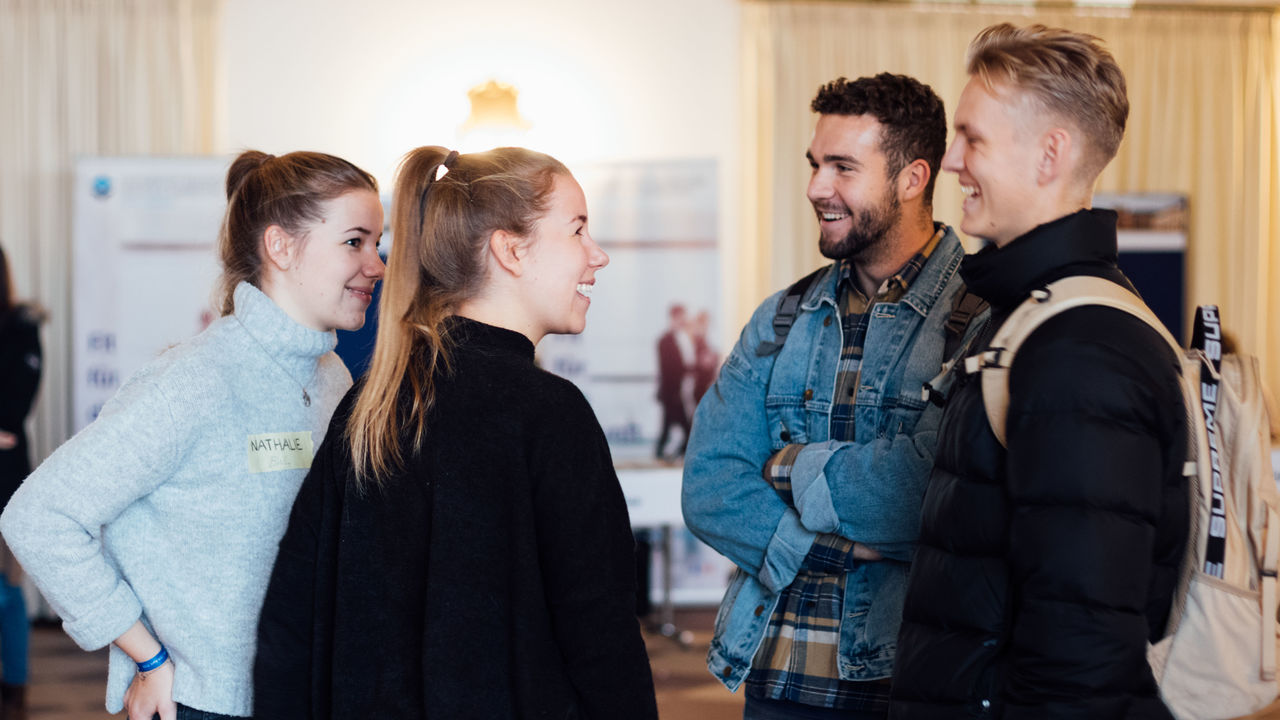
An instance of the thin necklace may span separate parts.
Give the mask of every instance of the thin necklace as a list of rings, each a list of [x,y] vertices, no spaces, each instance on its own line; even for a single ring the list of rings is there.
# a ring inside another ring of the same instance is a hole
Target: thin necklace
[[[288,377],[300,387],[302,392],[302,397],[305,407],[310,407],[311,399],[304,383],[299,383],[295,377],[275,357],[247,327],[239,317],[233,313],[233,316],[244,330],[275,365]],[[313,369],[312,377],[308,379],[308,383],[315,379],[316,370]]]

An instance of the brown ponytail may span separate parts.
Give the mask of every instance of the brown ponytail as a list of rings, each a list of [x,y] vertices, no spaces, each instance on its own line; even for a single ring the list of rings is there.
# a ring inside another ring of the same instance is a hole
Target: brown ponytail
[[[222,315],[234,312],[234,291],[239,282],[248,282],[260,288],[263,263],[260,240],[267,227],[277,225],[293,235],[302,236],[307,225],[322,220],[322,204],[356,189],[377,192],[377,183],[373,176],[341,158],[317,152],[294,152],[278,157],[254,150],[240,153],[228,169],[226,183],[228,203],[219,237],[219,251],[223,269],[218,292]]]

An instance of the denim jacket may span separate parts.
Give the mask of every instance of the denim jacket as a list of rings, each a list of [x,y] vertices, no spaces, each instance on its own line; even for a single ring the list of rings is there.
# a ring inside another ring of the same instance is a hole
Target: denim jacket
[[[861,563],[847,575],[839,644],[839,671],[842,679],[864,681],[890,677],[902,611],[908,566],[919,531],[921,504],[932,465],[941,409],[922,398],[922,386],[937,375],[943,361],[945,325],[962,284],[956,271],[965,252],[950,227],[900,302],[876,304],[869,319],[855,409],[856,441],[829,440],[829,419],[842,343],[834,264],[808,289],[782,350],[762,357],[755,352],[762,341],[775,339],[772,323],[782,292],[767,299],[756,311],[696,412],[684,464],[682,506],[687,527],[738,566],[720,607],[707,666],[732,691],[744,681],[782,591],[791,584],[818,533],[836,533],[880,551],[885,560]],[[795,507],[787,505],[761,475],[766,460],[776,451],[792,443],[804,444],[790,472]]]

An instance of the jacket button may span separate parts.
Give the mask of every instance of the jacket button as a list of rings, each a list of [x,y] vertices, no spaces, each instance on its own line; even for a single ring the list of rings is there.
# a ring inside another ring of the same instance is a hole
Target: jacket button
[[[791,436],[788,431],[785,430],[780,433],[780,440],[784,442],[788,442],[790,440]]]
[[[832,320],[831,316],[828,316],[824,318],[823,325],[826,326],[830,326],[832,322]]]
[[[722,676],[727,678],[731,675],[732,671],[732,667],[727,665],[726,665],[721,672]]]
[[[806,389],[803,394],[804,400],[808,401],[812,399],[813,395],[813,389]]]
[[[763,605],[758,605],[754,610],[754,615],[757,617],[761,616],[764,610]]]

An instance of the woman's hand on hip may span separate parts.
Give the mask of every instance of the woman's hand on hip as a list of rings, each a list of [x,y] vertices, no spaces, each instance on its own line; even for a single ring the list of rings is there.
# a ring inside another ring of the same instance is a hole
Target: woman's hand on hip
[[[170,661],[151,671],[144,673],[138,672],[124,695],[124,704],[129,720],[151,720],[157,715],[162,720],[176,720],[176,704],[173,699],[174,665]]]

